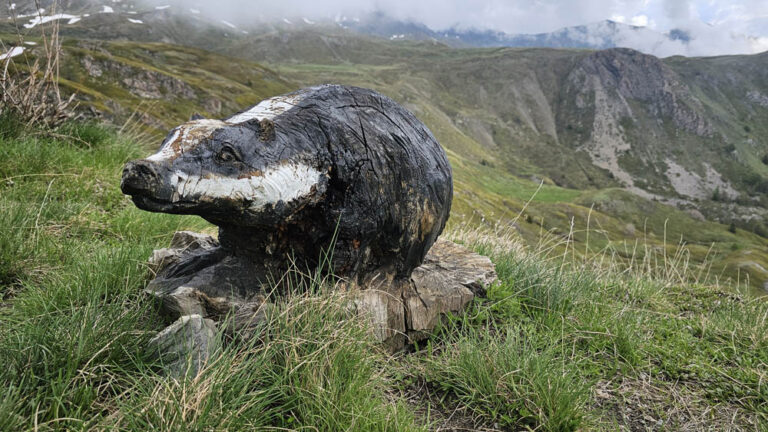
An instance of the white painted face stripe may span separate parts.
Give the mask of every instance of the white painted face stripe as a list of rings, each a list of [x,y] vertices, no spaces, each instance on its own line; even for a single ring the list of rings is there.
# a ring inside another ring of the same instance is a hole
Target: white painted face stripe
[[[198,120],[193,120],[186,123],[182,126],[193,128],[203,128],[207,129],[214,130],[218,128],[228,126],[224,121],[215,119],[196,119]]]
[[[152,161],[159,162],[168,160],[174,156],[175,156],[175,152],[170,145],[175,142],[178,138],[181,132],[180,128],[177,128],[172,136],[166,141],[158,152],[145,159]]]
[[[238,124],[254,119],[262,120],[263,119],[271,119],[287,111],[299,103],[305,96],[306,92],[300,92],[295,94],[279,96],[264,100],[254,107],[244,112],[235,115],[225,120],[229,123]]]
[[[177,152],[189,151],[218,129],[228,125],[222,121],[209,119],[200,119],[183,124],[176,129],[171,137],[166,140],[160,150],[155,154],[145,159],[157,162],[166,162],[171,160],[178,156]]]
[[[261,210],[268,204],[275,204],[279,201],[290,202],[311,193],[313,187],[318,184],[321,172],[316,169],[303,164],[287,163],[265,170],[261,176],[239,179],[223,177],[204,178],[175,171],[172,180],[176,192],[174,196],[175,200],[202,196],[209,198],[227,198],[250,201],[252,210]]]

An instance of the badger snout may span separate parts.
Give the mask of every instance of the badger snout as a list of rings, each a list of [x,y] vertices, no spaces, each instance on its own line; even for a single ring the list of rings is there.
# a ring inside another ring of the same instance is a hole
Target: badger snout
[[[151,194],[157,190],[160,183],[160,177],[156,168],[153,162],[145,160],[130,161],[125,165],[122,176],[121,185],[121,189],[123,193],[131,196]]]

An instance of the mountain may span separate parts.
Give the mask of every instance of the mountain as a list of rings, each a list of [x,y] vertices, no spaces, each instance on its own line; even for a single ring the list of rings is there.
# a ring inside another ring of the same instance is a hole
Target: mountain
[[[338,21],[342,26],[363,34],[376,36],[393,40],[433,40],[457,47],[519,47],[601,49],[620,47],[631,47],[638,41],[642,41],[644,46],[651,47],[677,40],[684,43],[689,41],[684,32],[678,29],[665,35],[645,27],[634,26],[608,20],[590,24],[563,28],[552,32],[533,34],[511,34],[499,31],[457,28],[455,27],[442,30],[432,30],[423,24],[395,19],[382,12],[377,12],[359,19],[343,19]]]
[[[761,181],[768,171],[762,160],[768,150],[765,129],[768,55],[660,59],[628,49],[585,51],[533,49],[457,49],[424,41],[393,43],[340,33],[300,30],[257,35],[236,42],[229,53],[277,65],[299,64],[301,60],[328,65],[329,74],[314,69],[311,76],[296,68],[294,79],[310,83],[333,79],[377,86],[384,91],[403,87],[404,98],[428,102],[441,110],[463,134],[478,142],[486,157],[499,161],[511,172],[525,172],[536,166],[534,174],[545,174],[559,185],[574,188],[621,186],[650,198],[674,201],[681,206],[698,206],[697,201],[708,201],[717,191],[719,198],[744,204],[764,204]],[[749,209],[731,217],[752,217],[761,210]],[[348,74],[338,73],[351,65],[356,67]]]
[[[127,36],[134,33],[144,41],[160,32],[161,39],[153,40],[168,42],[188,42],[160,28],[153,29],[147,34],[139,35],[144,24],[157,24],[180,18],[192,26],[209,25],[209,30],[225,38],[239,38],[244,35],[267,33],[281,29],[300,29],[323,28],[327,31],[340,30],[397,41],[435,41],[454,47],[535,47],[597,49],[620,47],[645,48],[654,52],[667,45],[679,48],[691,41],[690,34],[676,28],[665,35],[645,27],[629,25],[610,20],[559,29],[553,32],[533,34],[510,34],[498,31],[456,27],[434,30],[421,23],[410,20],[396,19],[382,10],[355,17],[348,17],[341,14],[329,14],[328,18],[311,20],[305,17],[293,16],[280,19],[250,19],[240,22],[232,18],[233,22],[209,17],[202,11],[207,9],[204,2],[196,1],[185,3],[185,7],[174,5],[149,6],[145,4],[128,1],[106,3],[96,0],[66,0],[58,4],[57,12],[88,21],[91,28],[99,28],[108,23],[117,27],[108,31],[113,36]],[[14,7],[13,12],[19,16],[21,22],[33,23],[37,14],[33,2]],[[51,0],[42,3],[47,15],[51,14]],[[12,12],[0,10],[0,19]]]
[[[263,98],[308,85],[331,82],[370,87],[397,100],[425,122],[447,150],[454,169],[456,193],[452,223],[482,222],[511,226],[525,238],[535,242],[542,230],[586,244],[581,250],[619,249],[640,240],[653,249],[673,253],[679,239],[686,243],[692,261],[712,263],[717,271],[734,278],[749,274],[752,285],[758,287],[768,280],[766,245],[768,209],[768,84],[768,54],[703,58],[672,57],[663,59],[628,49],[475,48],[449,45],[428,37],[427,27],[415,25],[411,29],[422,36],[392,40],[343,28],[350,19],[333,22],[274,22],[253,31],[207,21],[190,10],[179,14],[168,8],[135,10],[129,2],[116,3],[113,12],[93,12],[105,6],[73,2],[67,12],[81,19],[61,18],[61,31],[65,41],[62,74],[64,88],[78,93],[84,113],[118,123],[139,115],[144,128],[158,137],[196,111],[220,119]],[[0,25],[0,39],[9,40],[14,28],[6,22]],[[572,226],[599,227],[599,236]],[[35,48],[26,44],[26,55],[35,55]],[[619,253],[631,261],[635,252]]]

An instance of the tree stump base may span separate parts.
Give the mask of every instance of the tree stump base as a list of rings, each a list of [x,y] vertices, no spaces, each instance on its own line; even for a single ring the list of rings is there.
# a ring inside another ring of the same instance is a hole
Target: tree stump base
[[[354,309],[369,320],[373,335],[384,347],[393,352],[401,349],[410,343],[427,338],[447,313],[459,313],[477,296],[484,296],[486,287],[494,283],[497,277],[493,263],[489,259],[453,242],[438,239],[430,250],[421,266],[417,267],[409,280],[396,280],[384,273],[371,275],[363,285],[340,284],[341,288],[349,291],[353,299]],[[247,337],[265,321],[271,306],[262,287],[256,286],[246,292],[229,289],[228,278],[238,278],[236,258],[226,257],[222,260],[212,259],[217,256],[219,249],[218,241],[207,235],[186,231],[176,232],[169,248],[155,250],[148,261],[156,276],[148,285],[145,291],[161,300],[161,311],[172,320],[178,320],[185,316],[196,315],[220,324],[226,316],[227,332],[236,332]],[[179,268],[189,268],[191,272],[179,272]]]

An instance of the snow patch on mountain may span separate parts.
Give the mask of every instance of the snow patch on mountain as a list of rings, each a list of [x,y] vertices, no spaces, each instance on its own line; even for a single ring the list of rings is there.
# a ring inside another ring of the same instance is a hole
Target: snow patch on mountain
[[[25,49],[24,47],[12,47],[9,51],[3,54],[0,54],[0,60],[3,60],[17,56],[23,53]]]
[[[79,16],[60,13],[62,14],[58,14],[47,16],[36,16],[35,18],[31,19],[29,23],[23,25],[25,28],[30,29],[40,24],[43,24],[51,21],[63,19],[67,19],[69,24],[73,24],[79,21],[82,18]]]

